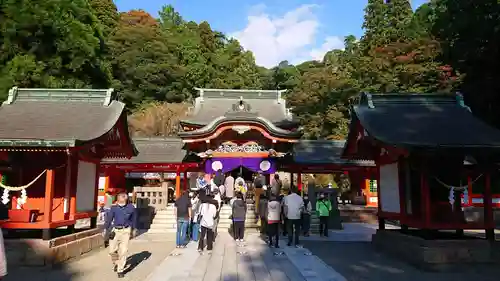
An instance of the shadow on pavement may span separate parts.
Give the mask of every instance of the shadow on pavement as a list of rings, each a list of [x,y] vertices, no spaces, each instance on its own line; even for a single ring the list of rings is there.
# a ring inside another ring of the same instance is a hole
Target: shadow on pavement
[[[482,266],[474,265],[463,265],[465,268],[459,272],[429,272],[420,270],[406,263],[394,259],[378,252],[373,248],[370,242],[337,242],[315,241],[304,241],[304,246],[330,266],[344,276],[347,280],[366,281],[392,280],[407,281],[417,281],[421,280],[434,281],[467,281],[474,280],[489,281],[497,280],[500,275],[500,270],[494,265],[486,265]]]
[[[131,271],[142,262],[150,258],[151,256],[151,252],[147,251],[142,251],[142,252],[131,255],[127,260],[127,267],[124,272],[125,274]]]

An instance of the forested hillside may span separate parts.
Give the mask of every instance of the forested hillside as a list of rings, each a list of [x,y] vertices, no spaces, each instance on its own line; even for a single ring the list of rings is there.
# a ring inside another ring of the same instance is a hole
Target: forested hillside
[[[475,113],[496,125],[500,124],[498,88],[500,75],[497,65],[499,61],[499,3],[495,0],[433,0],[413,11],[408,0],[369,0],[365,9],[364,34],[361,38],[345,37],[345,50],[333,50],[327,53],[322,61],[310,61],[294,66],[285,61],[271,69],[256,66],[253,53],[243,49],[239,42],[211,28],[208,22],[188,22],[171,6],[165,6],[156,18],[140,9],[119,13],[112,0],[23,0],[3,0],[0,9],[0,98],[5,98],[9,87],[72,87],[115,88],[128,105],[135,130],[141,135],[170,135],[176,132],[175,120],[182,117],[186,105],[195,95],[194,87],[250,89],[288,89],[287,99],[297,117],[303,124],[307,138],[343,138],[348,130],[349,105],[361,90],[376,93],[449,93],[460,90]]]

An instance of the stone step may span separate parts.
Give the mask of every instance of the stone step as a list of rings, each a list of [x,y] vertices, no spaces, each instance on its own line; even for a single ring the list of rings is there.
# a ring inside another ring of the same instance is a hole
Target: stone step
[[[151,225],[149,229],[151,231],[157,231],[176,230],[176,224],[172,224],[174,225]],[[232,225],[232,223],[228,222],[219,222],[218,226],[218,229],[230,229]],[[255,224],[249,223],[245,224],[246,229],[247,228],[258,228],[259,226]]]

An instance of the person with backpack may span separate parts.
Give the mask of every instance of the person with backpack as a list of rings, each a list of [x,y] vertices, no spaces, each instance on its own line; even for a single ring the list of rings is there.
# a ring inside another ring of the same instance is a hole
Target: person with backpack
[[[260,171],[255,177],[253,184],[254,184],[254,195],[255,209],[257,214],[259,209],[260,196],[262,192],[263,188],[263,187],[266,183],[266,180],[264,176]]]
[[[245,223],[247,208],[246,202],[243,200],[243,196],[239,191],[236,196],[236,200],[233,202],[232,207],[232,211],[233,231],[234,233],[233,238],[238,242],[243,242],[244,236],[245,227]]]
[[[272,196],[279,197],[281,192],[282,186],[282,182],[278,174],[275,174],[273,179],[270,185],[271,185],[271,188],[269,190],[269,198],[272,194]]]
[[[304,203],[302,198],[296,193],[296,189],[294,187],[290,187],[290,194],[284,197],[283,201],[284,209],[284,213],[287,219],[288,246],[291,246],[292,241],[297,248],[300,243],[299,239],[299,235],[301,224],[301,215],[304,209]]]
[[[280,234],[279,228],[281,220],[281,211],[282,207],[278,197],[272,196],[267,204],[267,230],[269,247],[275,246],[274,247],[279,249],[279,232]]]
[[[304,206],[304,210],[302,214],[302,227],[303,235],[306,237],[310,236],[309,235],[309,233],[311,221],[312,205],[307,195],[306,194],[303,198]]]
[[[246,183],[241,174],[240,174],[236,180],[235,179],[235,184],[236,190],[237,192],[241,192],[242,194],[243,199],[246,203],[246,194],[248,190],[247,184]]]
[[[215,205],[207,202],[201,204],[200,208],[200,212],[198,220],[201,227],[201,231],[198,243],[198,252],[202,255],[205,245],[205,238],[206,236],[206,241],[208,254],[211,254],[213,248],[214,238],[214,233],[215,221],[217,217],[217,209]],[[213,198],[213,196],[209,196]]]
[[[325,194],[320,194],[319,199],[316,203],[316,210],[318,217],[319,215],[320,223],[319,227],[320,235],[321,236],[329,237],[328,236],[328,223],[331,210],[332,212],[332,207],[331,203],[325,196]]]
[[[261,193],[263,194],[260,194],[260,200],[258,213],[260,221],[260,233],[265,235],[266,233],[267,235],[267,224],[268,226],[267,219],[267,210],[268,200],[265,193]]]

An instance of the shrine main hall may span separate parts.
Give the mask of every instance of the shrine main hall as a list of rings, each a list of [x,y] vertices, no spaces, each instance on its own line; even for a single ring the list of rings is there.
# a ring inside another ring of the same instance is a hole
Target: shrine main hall
[[[259,172],[265,175],[269,183],[273,174],[283,171],[290,177],[284,180],[302,190],[303,174],[343,174],[349,176],[354,193],[366,195],[368,201],[376,205],[376,188],[366,186],[370,179],[375,179],[374,163],[370,161],[346,160],[340,159],[345,141],[321,140],[315,141],[301,139],[303,134],[298,122],[294,118],[283,96],[284,91],[276,90],[245,90],[205,89],[197,88],[198,95],[184,120],[180,120],[180,131],[177,138],[134,138],[133,141],[138,151],[138,155],[129,159],[122,158],[104,159],[101,166],[106,187],[101,187],[101,193],[108,188],[114,189],[124,186],[125,174],[136,173],[168,173],[175,184],[175,191],[177,195],[192,184],[199,172],[214,174],[217,170],[237,176],[241,174],[249,182],[253,174]]]

